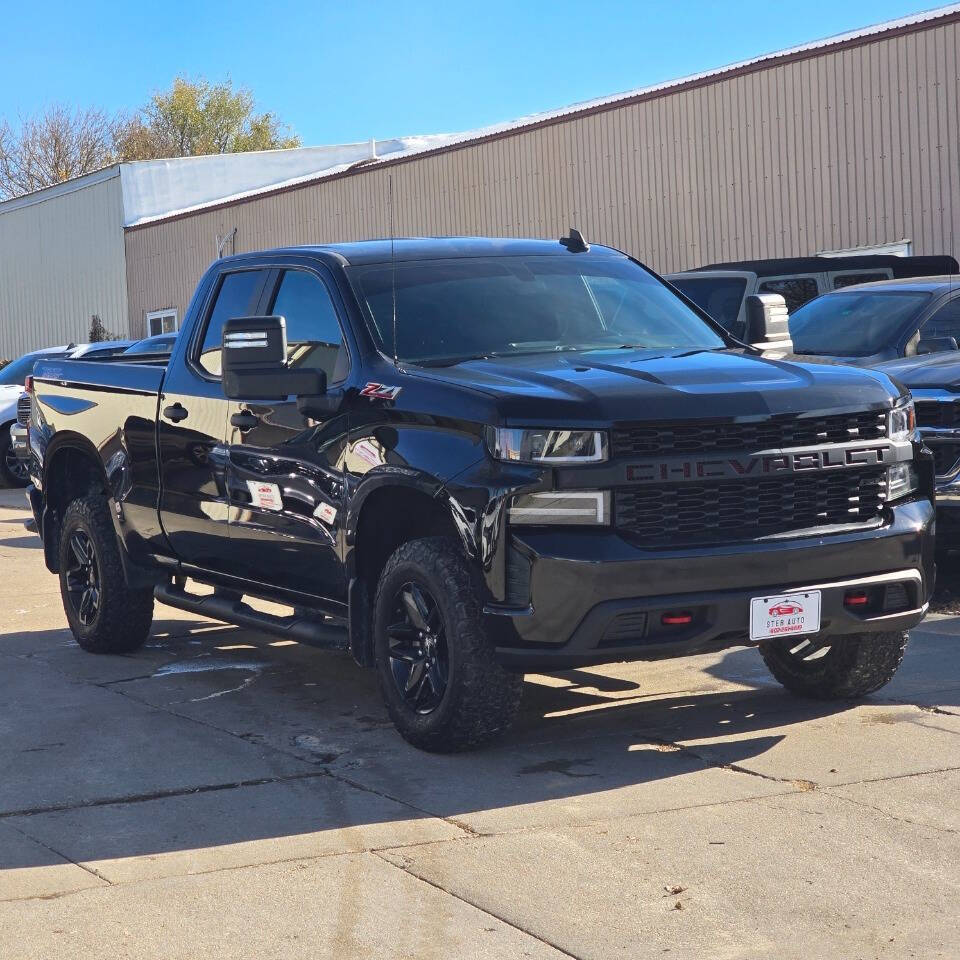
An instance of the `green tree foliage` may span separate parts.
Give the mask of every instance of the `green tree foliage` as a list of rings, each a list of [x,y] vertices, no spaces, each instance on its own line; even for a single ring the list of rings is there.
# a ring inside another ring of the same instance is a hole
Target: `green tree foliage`
[[[271,112],[257,112],[253,93],[247,88],[234,89],[231,80],[220,83],[176,77],[170,89],[155,93],[144,107],[131,114],[110,115],[96,108],[78,109],[56,103],[35,114],[12,122],[0,116],[0,201],[41,189],[83,175],[121,161],[291,148],[301,146],[301,140]]]
[[[178,76],[169,90],[154,94],[149,104],[127,123],[118,138],[117,151],[121,159],[134,160],[292,148],[302,143],[272,112],[257,113],[253,93],[247,88],[234,89],[231,81],[212,83],[202,78],[194,80]]]

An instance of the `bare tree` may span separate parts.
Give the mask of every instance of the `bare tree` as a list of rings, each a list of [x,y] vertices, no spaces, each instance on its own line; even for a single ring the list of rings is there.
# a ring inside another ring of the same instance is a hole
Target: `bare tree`
[[[5,121],[0,121],[0,199],[8,199],[68,180],[107,166],[115,160],[115,143],[122,121],[96,109],[72,110],[63,104],[55,104],[36,115],[20,119],[17,129]]]
[[[132,114],[110,114],[98,109],[74,109],[58,103],[35,115],[20,118],[16,126],[0,118],[0,200],[9,199],[78,177],[117,162],[209,154],[298,147],[301,141],[271,112],[256,113],[254,95],[246,88],[234,89],[230,80],[214,84],[202,78],[195,80],[177,77],[169,90],[155,93],[147,105]]]

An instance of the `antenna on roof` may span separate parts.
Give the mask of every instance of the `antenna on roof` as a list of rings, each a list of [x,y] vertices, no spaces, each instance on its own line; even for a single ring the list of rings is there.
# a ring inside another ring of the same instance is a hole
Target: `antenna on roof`
[[[571,226],[569,230],[570,235],[567,237],[562,237],[559,242],[572,253],[582,253],[589,252],[590,246],[585,240],[580,231]]]
[[[392,172],[388,176],[389,206],[389,219],[391,266],[392,311],[393,358],[395,366],[399,368],[398,359],[397,332],[397,309],[396,276],[394,233],[394,208],[393,195]]]

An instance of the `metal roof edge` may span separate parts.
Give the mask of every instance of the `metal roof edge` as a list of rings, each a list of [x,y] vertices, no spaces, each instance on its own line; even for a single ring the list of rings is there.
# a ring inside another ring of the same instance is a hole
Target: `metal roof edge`
[[[123,164],[118,163],[93,172],[14,198],[0,202],[0,215],[54,199],[109,180],[120,176],[120,169]]]
[[[364,174],[383,167],[409,162],[427,156],[439,155],[477,145],[518,135],[528,131],[705,86],[801,60],[811,59],[847,49],[960,21],[960,2],[958,2],[766,54],[700,73],[579,103],[464,133],[439,146],[426,146],[349,167],[345,170],[327,171],[315,176],[307,176],[292,183],[262,188],[252,194],[229,197],[189,209],[125,227],[125,231],[134,231],[305,188],[318,183]]]

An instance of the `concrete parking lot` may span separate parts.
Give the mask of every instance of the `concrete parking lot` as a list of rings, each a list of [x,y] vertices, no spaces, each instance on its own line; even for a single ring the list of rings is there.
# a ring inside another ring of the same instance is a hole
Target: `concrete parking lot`
[[[960,950],[960,618],[937,616],[915,631],[904,667],[891,686],[863,703],[818,704],[790,698],[769,677],[755,651],[741,648],[682,661],[614,666],[527,679],[523,717],[513,735],[490,750],[458,756],[431,756],[412,749],[395,734],[380,703],[374,676],[340,655],[327,654],[158,607],[152,640],[132,657],[95,657],[78,650],[66,628],[56,580],[43,567],[38,538],[23,530],[26,508],[19,490],[0,492],[0,958],[130,957],[544,958],[553,957],[956,957]]]

